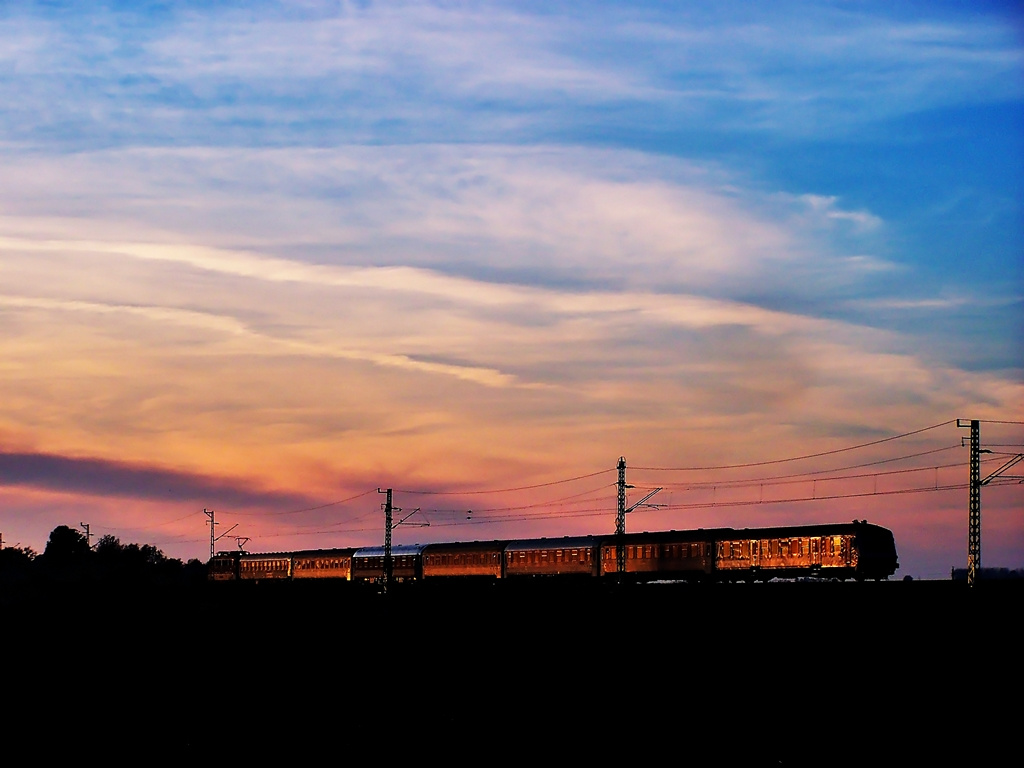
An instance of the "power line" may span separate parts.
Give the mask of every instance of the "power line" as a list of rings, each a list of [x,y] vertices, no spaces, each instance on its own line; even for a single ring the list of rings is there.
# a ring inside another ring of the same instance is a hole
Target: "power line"
[[[663,487],[684,490],[692,490],[714,488],[733,488],[795,484],[810,482],[832,482],[846,480],[881,477],[894,475],[962,467],[962,463],[951,463],[947,464],[906,468],[882,472],[832,476],[826,477],[814,477],[818,472],[762,478],[695,482],[687,483],[665,483]],[[985,459],[981,464],[990,464],[999,461],[998,457],[1005,454],[993,454],[996,458]],[[649,488],[650,486],[637,485],[638,488]],[[886,462],[873,462],[864,466]]]
[[[847,499],[937,492],[962,491],[968,487],[967,482],[905,489],[837,494],[806,497],[791,497],[783,499],[770,499],[699,502],[689,504],[659,505],[660,510],[667,511],[762,506],[796,503],[832,501]],[[514,515],[489,517],[483,516],[469,520],[433,523],[435,528],[536,522],[542,520],[600,517],[609,517],[615,514],[613,508],[601,507],[554,513],[525,513]],[[341,533],[362,533],[379,532],[380,526],[301,532],[280,532],[253,536],[254,539],[266,539],[313,535],[335,535]],[[1019,485],[1017,480],[999,480],[991,483],[989,487]],[[202,541],[195,538],[192,542]]]
[[[920,429],[861,444],[810,454],[780,459],[729,465],[690,467],[631,467],[635,470],[658,471],[702,471],[746,468],[784,463],[838,454],[876,445],[911,436],[952,424],[956,420],[950,420]]]
[[[502,493],[533,489],[552,486],[589,478],[615,471],[614,469],[607,469],[565,479],[542,483],[509,488],[486,490],[458,491],[435,491],[395,489],[396,493],[401,493],[421,495],[445,495],[456,496],[490,494]]]
[[[755,483],[794,478],[811,478],[812,476],[845,471],[884,464],[961,448],[959,444],[952,446],[886,459],[823,470],[816,470],[785,475],[778,475],[740,480],[707,481],[694,483],[662,483],[665,487],[675,485],[683,485],[690,487],[705,485],[726,485],[734,483]],[[958,464],[945,466],[961,466]],[[930,470],[933,467],[925,467]]]
[[[610,487],[614,487],[614,484],[602,486],[579,493],[557,499],[516,506],[485,508],[477,508],[473,510],[473,514],[504,511],[513,511],[544,506],[550,506],[568,503],[573,503],[573,500],[596,493]],[[442,514],[448,513],[463,514],[467,510],[455,509],[425,509],[424,512]]]
[[[239,511],[233,512],[230,514],[241,516],[282,516],[295,514],[322,509],[353,501],[374,492],[377,489],[372,489],[341,500],[331,502],[315,506],[285,511]]]
[[[847,499],[963,490],[968,487],[966,483],[956,483],[886,491],[852,492],[825,495],[797,496],[780,499],[772,499],[717,501],[659,505],[659,509],[665,511],[760,506],[794,503],[832,501]],[[612,516],[615,510],[603,506],[572,511],[525,513],[510,515],[475,517],[471,520],[462,520],[432,523],[432,527],[459,527],[471,525],[484,525],[505,524],[545,520]],[[326,534],[367,532],[378,531],[380,526],[313,532]],[[274,533],[254,538],[276,538],[305,534],[295,533]],[[1016,485],[1018,481],[992,482],[991,487]]]
[[[874,478],[918,472],[929,472],[963,466],[959,462],[940,465],[908,468],[874,473],[867,473],[829,477],[792,476],[767,479],[731,480],[716,482],[703,482],[683,484],[665,484],[666,488],[677,488],[681,490],[695,490],[717,488],[740,488],[762,486],[770,487],[780,485],[789,485],[805,483],[830,482],[869,478]],[[646,486],[636,486],[642,488]]]
[[[965,483],[896,490],[837,494],[824,496],[796,497],[782,499],[756,500],[741,500],[721,502],[714,501],[680,505],[665,505],[663,509],[674,510],[767,505],[806,502],[811,501],[815,502],[839,500],[844,499],[932,492],[941,492],[957,490],[963,490],[969,486]]]

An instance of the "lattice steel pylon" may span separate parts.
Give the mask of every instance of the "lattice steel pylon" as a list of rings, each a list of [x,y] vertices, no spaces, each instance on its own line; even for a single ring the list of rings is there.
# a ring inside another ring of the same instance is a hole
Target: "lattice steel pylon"
[[[618,464],[616,533],[616,574],[621,581],[626,571],[625,535],[626,495],[626,487],[625,477],[626,463],[624,457],[620,457]]]
[[[968,547],[967,580],[969,586],[974,586],[979,571],[981,567],[981,489],[982,483],[980,469],[980,420],[970,420],[969,498],[968,519]],[[956,425],[961,428],[969,425],[959,418]]]
[[[393,515],[393,489],[389,488],[385,490],[378,488],[378,493],[386,493],[386,502],[383,506],[385,514],[385,532],[383,566],[382,583],[382,589],[386,592],[391,582],[393,574],[392,547]]]
[[[659,487],[654,489],[630,507],[626,508],[626,490],[635,487],[626,484],[625,477],[626,463],[624,457],[620,457],[618,465],[616,533],[616,569],[617,577],[620,583],[624,580],[626,571],[625,523],[626,515],[641,506],[654,507],[656,505],[649,505],[645,503],[663,489]]]

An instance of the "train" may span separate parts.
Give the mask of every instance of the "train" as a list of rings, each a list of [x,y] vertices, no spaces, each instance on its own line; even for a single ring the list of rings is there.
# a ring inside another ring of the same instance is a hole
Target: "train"
[[[899,568],[895,540],[891,530],[863,521],[845,523],[738,529],[726,528],[626,533],[623,537],[608,535],[397,545],[392,547],[392,582],[407,582],[455,580],[513,580],[549,578],[605,579],[618,578],[618,546],[624,547],[626,581],[766,581],[777,578],[813,578],[843,580],[887,579]],[[328,579],[367,583],[383,581],[386,555],[382,546],[261,553],[219,552],[209,561],[208,578],[214,581],[242,581]]]

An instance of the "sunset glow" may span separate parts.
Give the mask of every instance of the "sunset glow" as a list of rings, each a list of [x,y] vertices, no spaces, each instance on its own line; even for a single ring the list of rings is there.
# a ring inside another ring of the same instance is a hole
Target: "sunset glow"
[[[932,3],[898,11],[883,3],[710,4],[678,11],[660,4],[387,3],[111,4],[100,10],[16,2],[0,10],[0,521],[4,545],[42,549],[53,527],[88,522],[94,535],[155,544],[173,558],[209,557],[208,509],[216,509],[221,548],[272,551],[380,544],[384,531],[377,488],[394,488],[396,505],[421,512],[395,533],[396,543],[609,533],[614,530],[616,461],[626,456],[633,501],[656,486],[665,489],[628,519],[630,531],[868,520],[895,532],[902,575],[939,579],[966,565],[968,452],[955,419],[982,419],[983,477],[1024,449],[1024,17],[1004,4]],[[983,489],[983,566],[1024,568],[1024,484],[1003,480]]]

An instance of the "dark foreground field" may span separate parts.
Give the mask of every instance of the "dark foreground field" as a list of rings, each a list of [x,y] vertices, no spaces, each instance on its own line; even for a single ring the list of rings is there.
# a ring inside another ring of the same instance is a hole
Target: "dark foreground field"
[[[395,589],[386,596],[340,584],[206,584],[168,589],[52,586],[1,594],[5,749],[28,755],[106,754],[134,759],[163,758],[267,762],[282,749],[305,761],[326,754],[342,764],[358,757],[421,762],[432,756],[462,764],[550,761],[684,764],[711,760],[724,765],[945,764],[967,751],[980,764],[997,764],[1019,718],[1021,682],[1017,618],[1024,594],[1021,583],[992,583],[974,588],[948,582],[835,584],[774,583],[749,585],[652,585],[616,590],[584,585],[531,584],[519,588]]]

